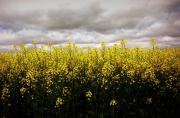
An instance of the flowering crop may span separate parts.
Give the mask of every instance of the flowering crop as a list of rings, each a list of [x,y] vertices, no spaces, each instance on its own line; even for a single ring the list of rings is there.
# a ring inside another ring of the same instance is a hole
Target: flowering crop
[[[165,48],[161,49],[157,47],[157,42],[153,39],[151,40],[152,48],[148,49],[133,48],[135,49],[126,48],[126,42],[124,38],[119,45],[115,44],[113,47],[107,48],[103,42],[100,49],[96,48],[89,48],[86,50],[79,48],[74,44],[68,43],[66,47],[53,47],[50,42],[48,52],[44,47],[38,48],[28,49],[21,45],[20,48],[22,49],[5,53],[0,53],[0,117],[33,117],[37,118],[50,117],[107,117],[138,117],[165,117],[170,116],[174,117],[179,113],[180,107],[180,48]]]

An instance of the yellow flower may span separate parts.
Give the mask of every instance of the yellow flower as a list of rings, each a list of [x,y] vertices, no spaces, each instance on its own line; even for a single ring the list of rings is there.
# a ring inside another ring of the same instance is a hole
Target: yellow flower
[[[25,79],[27,78],[23,78],[20,82],[23,86],[24,85],[30,86],[30,82],[29,78]]]
[[[102,70],[102,74],[105,76],[109,76],[113,73],[114,69],[115,69],[113,65],[110,64],[110,62],[106,62],[103,66]]]
[[[4,100],[9,97],[10,97],[10,93],[7,85],[5,85],[2,91],[1,99]]]
[[[117,101],[114,99],[113,98],[110,102],[110,106],[116,106],[117,105]]]
[[[67,96],[70,95],[70,91],[69,91],[68,87],[64,87],[62,92],[63,94],[63,96]]]
[[[131,70],[127,71],[127,73],[128,77],[132,77],[132,79],[135,73],[135,71],[134,70]]]
[[[125,47],[127,43],[126,39],[122,39],[120,42],[120,43],[122,47],[122,48],[126,48]]]
[[[90,90],[86,92],[86,96],[88,100],[90,100],[92,96],[92,94]]]
[[[56,103],[55,107],[58,108],[62,106],[64,101],[61,97],[58,97],[56,101]]]
[[[147,104],[151,104],[152,102],[152,98],[147,98],[146,103]]]
[[[23,87],[20,89],[20,93],[23,95],[27,90],[28,89]]]

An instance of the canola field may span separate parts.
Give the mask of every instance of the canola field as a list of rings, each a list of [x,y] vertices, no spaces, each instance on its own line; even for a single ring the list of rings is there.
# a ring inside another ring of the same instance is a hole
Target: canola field
[[[126,43],[124,39],[120,43],[108,48],[107,48],[103,42],[100,48],[87,48],[86,50],[79,48],[74,44],[69,43],[64,47],[53,47],[50,43],[48,46],[48,50],[43,47],[37,48],[34,42],[34,48],[28,49],[23,45],[19,46],[17,50],[4,53],[0,53],[0,117],[5,118],[88,118],[127,118],[131,117],[135,118],[148,117],[164,117],[176,117],[180,115],[180,48],[160,48],[154,43],[152,43],[152,48],[147,49],[133,48],[126,48]]]

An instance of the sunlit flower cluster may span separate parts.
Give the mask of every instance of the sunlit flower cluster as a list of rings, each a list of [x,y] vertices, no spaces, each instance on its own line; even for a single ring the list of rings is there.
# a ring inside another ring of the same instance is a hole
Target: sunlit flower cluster
[[[151,41],[152,45],[152,49],[143,49],[137,48],[131,49],[126,47],[126,42],[124,38],[120,43],[108,48],[105,43],[102,43],[100,48],[92,48],[82,49],[73,44],[69,43],[64,47],[53,47],[49,41],[47,51],[44,47],[36,48],[36,44],[34,43],[35,48],[27,49],[22,45],[20,46],[20,50],[4,53],[0,53],[0,101],[4,101],[0,105],[0,109],[7,110],[7,114],[11,114],[11,109],[18,109],[15,103],[17,103],[23,106],[32,105],[31,107],[37,111],[41,111],[49,109],[49,113],[54,113],[56,108],[56,115],[60,112],[60,116],[63,114],[69,114],[77,112],[77,108],[85,106],[88,108],[82,108],[78,110],[87,110],[86,113],[95,112],[94,114],[105,112],[109,112],[108,109],[117,108],[121,103],[121,111],[124,107],[124,111],[132,109],[137,107],[141,110],[141,106],[147,106],[153,104],[158,104],[163,109],[166,100],[167,101],[171,98],[177,101],[180,89],[180,48],[166,48],[160,49],[157,45],[155,40]],[[163,98],[169,91],[172,96]],[[15,98],[18,102],[13,103]],[[64,109],[59,111],[58,112],[59,108]],[[12,104],[11,108],[8,104]],[[161,99],[163,99],[163,105]]]
[[[113,98],[110,102],[110,106],[116,106],[117,105],[117,101],[114,99]]]
[[[56,108],[60,108],[63,104],[63,100],[64,101],[61,97],[58,97],[56,101],[56,105],[55,106]]]

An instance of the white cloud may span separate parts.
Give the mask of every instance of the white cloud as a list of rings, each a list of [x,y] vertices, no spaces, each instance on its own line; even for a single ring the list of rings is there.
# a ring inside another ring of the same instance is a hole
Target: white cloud
[[[42,45],[47,45],[48,41],[52,42],[54,46],[62,46],[66,45],[67,42],[76,43],[79,47],[83,48],[92,47],[100,47],[100,43],[102,42],[106,42],[107,43],[107,47],[113,46],[113,44],[119,43],[122,38],[124,38],[122,34],[120,34],[120,32],[124,32],[124,34],[130,34],[135,37],[131,37],[127,38],[127,47],[137,47],[146,48],[150,47],[149,41],[150,37],[145,37],[139,38],[141,37],[136,37],[134,32],[130,30],[131,31],[127,30],[116,31],[115,33],[109,34],[103,34],[96,32],[89,32],[77,30],[68,31],[70,30],[56,32],[58,31],[48,31],[48,32],[37,30],[27,29],[23,29],[21,30],[16,32],[10,31],[6,31],[0,32],[0,51],[11,50],[13,49],[13,45],[16,44],[21,44],[21,43],[25,44],[25,46],[29,48],[33,47],[32,43],[31,45],[32,40],[36,41],[38,48]],[[158,42],[161,47],[168,46],[176,46],[180,45],[180,39],[179,41],[177,37],[165,36],[161,36],[163,37],[157,37]]]

